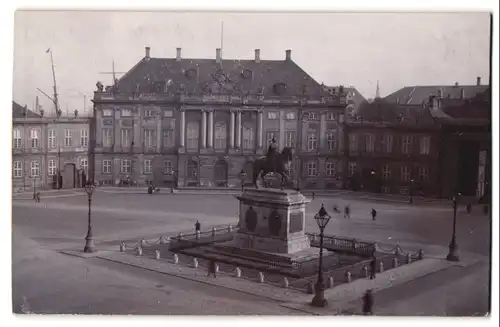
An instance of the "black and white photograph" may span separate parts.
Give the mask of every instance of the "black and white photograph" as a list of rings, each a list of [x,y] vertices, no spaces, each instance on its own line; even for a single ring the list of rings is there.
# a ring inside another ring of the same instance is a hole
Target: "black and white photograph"
[[[11,252],[5,252],[12,260],[3,269],[11,269],[11,314],[18,317],[32,315],[103,315],[178,316],[277,316],[476,317],[468,323],[491,319],[492,305],[493,225],[498,230],[497,184],[498,147],[491,114],[498,87],[493,79],[493,36],[495,14],[490,10],[378,10],[291,12],[267,11],[135,10],[126,8],[109,10],[18,8],[13,14],[13,76],[12,81],[12,121],[4,126],[5,154],[11,154],[11,172],[5,186],[6,212],[11,212]]]

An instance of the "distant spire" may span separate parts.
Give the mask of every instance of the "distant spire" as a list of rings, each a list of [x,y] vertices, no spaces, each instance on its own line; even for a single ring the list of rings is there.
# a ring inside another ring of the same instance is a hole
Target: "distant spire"
[[[375,99],[380,98],[380,93],[379,82],[377,79],[376,93],[375,98],[377,98]]]

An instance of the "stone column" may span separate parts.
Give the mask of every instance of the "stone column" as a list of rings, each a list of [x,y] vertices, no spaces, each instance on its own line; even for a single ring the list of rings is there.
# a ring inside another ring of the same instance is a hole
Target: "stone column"
[[[242,124],[241,126],[242,120],[242,112],[240,111],[237,112],[236,132],[236,148],[241,148],[241,140]]]
[[[213,114],[214,114],[213,110],[210,110],[208,113],[208,135],[208,140],[207,144],[209,148],[212,148],[213,146]]]
[[[234,148],[234,142],[235,136],[234,138],[235,126],[235,116],[233,111],[231,111],[230,114],[230,129],[229,142],[230,148]]]
[[[262,148],[263,135],[263,111],[258,111],[258,117],[257,130],[257,134],[258,148]]]
[[[206,148],[206,146],[207,124],[206,113],[203,109],[201,112],[202,116],[201,127],[201,149]]]
[[[326,147],[326,114],[325,112],[321,112],[320,115],[320,124],[319,143],[319,148],[320,150],[324,150]]]
[[[181,110],[180,125],[180,139],[179,144],[181,148],[185,147],[185,111],[183,110]]]

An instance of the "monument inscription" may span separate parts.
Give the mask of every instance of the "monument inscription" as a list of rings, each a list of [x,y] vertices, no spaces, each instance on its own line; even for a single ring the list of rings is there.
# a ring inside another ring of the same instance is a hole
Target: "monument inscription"
[[[289,232],[292,233],[294,233],[301,232],[303,228],[303,213],[301,212],[296,212],[298,213],[294,213],[290,214]]]

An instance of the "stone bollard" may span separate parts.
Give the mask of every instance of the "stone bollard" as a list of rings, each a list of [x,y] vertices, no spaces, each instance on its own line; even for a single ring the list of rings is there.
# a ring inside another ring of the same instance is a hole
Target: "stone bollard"
[[[287,278],[285,277],[283,277],[283,279],[282,284],[283,288],[288,288],[289,286],[289,282]]]
[[[330,276],[327,281],[327,284],[328,288],[333,288],[334,286],[334,280],[332,276]]]
[[[393,258],[392,262],[393,266],[393,268],[397,268],[398,266],[398,260],[397,258]]]
[[[160,244],[165,244],[166,242],[165,243],[165,239],[162,235],[160,238]]]
[[[421,248],[418,252],[418,259],[421,260],[423,259],[424,255],[424,253],[422,249]]]
[[[121,242],[120,245],[120,252],[125,252],[125,246],[124,242]]]
[[[183,235],[182,232],[179,232],[178,234],[178,238],[179,240],[182,239]]]
[[[174,264],[178,264],[179,260],[179,258],[177,254],[174,254],[173,257],[173,262]]]
[[[380,273],[384,272],[384,263],[381,261],[379,264],[379,271]]]
[[[400,250],[399,246],[396,246],[395,253],[394,252],[395,256],[399,256],[400,254]]]
[[[215,237],[217,232],[217,230],[214,226],[212,229],[212,237]]]
[[[155,250],[155,259],[158,260],[160,259],[160,252],[157,248],[157,250]]]
[[[350,271],[347,271],[346,274],[347,283],[351,283],[352,281],[352,275]]]
[[[145,247],[146,246],[146,242],[145,239],[141,239],[140,244],[141,247]]]
[[[200,238],[200,236],[201,234],[199,230],[197,231],[196,232],[196,240],[199,240]]]
[[[236,277],[239,278],[241,277],[241,269],[238,267],[236,267],[235,272]]]
[[[143,247],[137,247],[137,254],[138,256],[142,256],[143,253],[142,248]]]
[[[233,225],[229,224],[227,229],[229,234],[230,233],[232,232],[232,226]]]
[[[264,274],[261,272],[258,273],[259,283],[264,283]]]
[[[363,268],[364,275],[365,277],[369,277],[369,273],[368,268],[369,267],[365,266]]]
[[[412,262],[412,258],[410,253],[407,254],[406,262],[407,260],[407,264],[410,264]]]
[[[315,289],[314,286],[313,282],[310,281],[307,286],[307,293],[310,294],[314,294]]]
[[[216,262],[214,266],[215,270],[214,268],[216,274],[217,273],[219,272],[219,266]]]
[[[198,268],[198,264],[199,266],[197,258],[193,258],[192,265],[193,263],[193,268]]]

